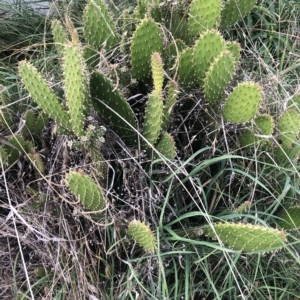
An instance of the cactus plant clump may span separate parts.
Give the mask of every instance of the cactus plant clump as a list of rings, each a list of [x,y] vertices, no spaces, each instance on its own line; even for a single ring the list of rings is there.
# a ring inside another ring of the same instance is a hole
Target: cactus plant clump
[[[153,233],[148,226],[140,221],[136,220],[133,220],[128,226],[128,233],[145,251],[150,252],[154,252],[156,244],[156,240],[154,235]]]

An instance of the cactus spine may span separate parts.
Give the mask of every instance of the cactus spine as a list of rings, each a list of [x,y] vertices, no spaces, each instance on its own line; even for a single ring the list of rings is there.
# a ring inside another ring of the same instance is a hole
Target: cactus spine
[[[136,220],[135,220],[131,222],[130,223],[128,227],[128,233],[145,251],[150,252],[154,252],[156,244],[155,236],[148,226],[140,221]]]

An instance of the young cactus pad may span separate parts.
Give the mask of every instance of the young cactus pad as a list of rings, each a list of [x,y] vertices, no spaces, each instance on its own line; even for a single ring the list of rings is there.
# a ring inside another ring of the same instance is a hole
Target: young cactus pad
[[[104,196],[100,188],[94,183],[90,177],[79,172],[72,171],[66,175],[66,181],[67,185],[71,191],[79,200],[83,204],[85,208],[91,211],[97,211],[105,209],[105,201]]]
[[[300,115],[296,109],[289,109],[283,113],[279,120],[278,125],[279,132],[280,136],[280,138],[284,147],[291,147],[295,140],[296,140],[300,130]]]
[[[204,92],[206,101],[211,105],[218,104],[222,99],[223,94],[234,73],[235,69],[235,61],[230,51],[227,50],[222,52],[216,57],[214,61],[210,66],[206,74],[204,82]]]
[[[217,235],[223,244],[237,251],[240,251],[249,253],[256,252],[268,252],[274,250],[280,249],[285,245],[286,237],[285,233],[277,229],[269,228],[264,227],[260,225],[245,224],[241,224],[233,223],[225,222],[227,223],[221,223],[213,224],[213,228],[209,227],[203,229],[205,235],[217,240]]]
[[[70,43],[65,49],[63,60],[64,62],[64,70],[65,92],[66,100],[69,110],[68,112],[70,116],[70,124],[74,133],[78,136],[82,136],[84,132],[83,126],[84,112],[88,111],[88,93],[87,80],[84,66],[80,48]]]
[[[66,32],[63,27],[60,21],[58,20],[53,20],[51,24],[52,35],[53,35],[54,40],[56,49],[59,55],[62,56],[64,51],[64,48],[68,41],[68,37]]]
[[[240,20],[248,14],[249,14],[255,5],[257,1],[258,0],[229,0],[225,2],[225,3],[221,13],[221,21],[220,25],[221,27],[225,27],[229,25],[231,25]]]
[[[106,5],[103,0],[89,0],[84,10],[83,15],[84,29],[84,33],[85,37],[90,45],[95,49],[100,50],[104,45],[107,48],[109,48],[115,44],[118,40],[115,28],[111,17]]]
[[[165,132],[160,136],[160,137],[158,141],[155,145],[155,148],[160,154],[169,159],[174,159],[176,152],[176,148],[175,144],[174,139],[169,133]],[[160,156],[155,153],[154,154],[154,159],[160,158]]]
[[[98,113],[100,117],[108,123],[111,123],[115,132],[123,139],[125,143],[132,145],[136,145],[137,138],[134,132],[134,128],[137,128],[137,125],[134,114],[131,108],[124,97],[119,91],[115,89],[111,81],[103,74],[99,72],[95,72],[91,75],[90,84],[90,89],[92,98],[92,102],[95,109]]]
[[[145,250],[149,252],[154,252],[156,243],[155,237],[153,233],[147,225],[137,220],[131,221],[128,227],[128,234]]]
[[[215,25],[219,19],[221,10],[221,6],[222,2],[221,0],[210,1],[202,0],[193,0],[191,4],[190,3],[188,24],[189,34],[193,36],[196,36],[207,29],[211,29]]]
[[[19,64],[19,71],[23,82],[26,88],[29,92],[34,101],[43,109],[43,111],[56,121],[58,123],[67,129],[70,127],[68,114],[64,110],[58,99],[52,90],[46,82],[34,67],[30,64],[25,61],[21,61]]]
[[[132,37],[131,50],[132,73],[132,77],[138,80],[143,80],[147,78],[150,74],[151,67],[150,66],[151,57],[152,53],[157,52],[162,52],[163,45],[163,41],[162,37],[161,32],[158,26],[153,20],[149,19],[145,19],[139,24]]]
[[[159,134],[161,130],[163,114],[163,100],[161,94],[162,93],[156,93],[154,90],[149,96],[145,110],[144,122],[143,131],[144,138],[148,140],[148,142],[152,144],[152,145],[155,144],[158,138]],[[147,143],[143,142],[145,146],[145,147],[149,147]]]
[[[159,53],[156,52],[152,54],[151,59],[152,74],[154,85],[154,87],[155,93],[159,93],[160,94],[162,92],[164,77],[163,63],[161,57]]]
[[[227,100],[223,109],[223,115],[226,121],[234,123],[243,123],[248,121],[253,118],[258,111],[262,98],[261,89],[259,85],[255,83],[249,82],[245,82],[247,83],[242,83],[237,86],[229,96]]]
[[[286,230],[299,229],[300,227],[300,206],[296,206],[298,207],[292,207],[284,211],[280,217],[281,219],[278,223],[278,225],[282,228]]]

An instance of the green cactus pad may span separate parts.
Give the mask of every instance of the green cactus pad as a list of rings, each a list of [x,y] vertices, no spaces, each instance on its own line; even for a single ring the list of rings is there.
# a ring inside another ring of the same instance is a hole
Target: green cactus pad
[[[295,206],[297,207],[292,207],[286,210],[282,213],[280,217],[281,219],[278,223],[279,226],[285,230],[299,229],[300,227],[300,206]]]
[[[171,116],[172,116],[173,108],[177,100],[178,92],[178,85],[176,81],[170,81],[167,86],[167,96],[164,107],[163,113],[163,117],[162,130],[167,130],[170,124]]]
[[[165,132],[165,133],[162,134],[159,139],[155,145],[155,149],[163,156],[166,158],[170,159],[174,159],[176,152],[176,146],[173,138],[170,134]],[[153,158],[155,159],[160,158],[160,155],[158,155],[155,153],[154,152]]]
[[[237,86],[229,96],[227,100],[223,109],[223,114],[226,121],[234,123],[243,123],[248,121],[253,118],[258,111],[262,98],[261,89],[259,85],[255,83],[249,82],[245,82],[247,83],[242,83]]]
[[[90,211],[97,211],[102,210],[106,207],[104,195],[102,191],[93,181],[90,177],[77,171],[72,171],[66,175],[66,181],[67,185],[71,191],[78,199],[84,206],[84,207]]]
[[[133,220],[128,226],[128,234],[146,251],[150,252],[154,252],[156,244],[156,240],[154,235],[153,233],[147,225],[137,220]]]
[[[109,48],[113,46],[117,43],[118,39],[115,28],[113,23],[112,18],[108,10],[106,5],[103,0],[89,0],[85,8],[83,13],[84,31],[85,38],[87,39],[89,45],[95,49],[100,50],[102,47]]]
[[[163,88],[164,77],[164,73],[163,64],[160,54],[156,52],[154,52],[151,57],[151,62],[152,74],[154,85],[154,89],[156,93],[161,93]]]
[[[47,124],[49,120],[48,119],[47,115],[42,111],[41,111],[36,118],[35,123],[35,128],[34,133],[37,137],[40,134]]]
[[[226,1],[223,8],[221,12],[221,20],[220,27],[225,27],[229,25],[231,25],[240,20],[248,14],[250,13],[250,12],[254,7],[257,1],[258,0],[230,0]]]
[[[287,109],[281,116],[278,122],[279,137],[283,145],[283,146],[288,148],[291,147],[297,138],[299,134],[300,128],[300,116],[299,112],[295,109]]]
[[[64,110],[58,99],[55,95],[51,88],[48,86],[46,82],[34,67],[30,64],[25,61],[21,61],[19,64],[19,71],[23,82],[26,88],[29,92],[34,101],[52,118],[58,123],[64,127],[69,129],[69,116]]]
[[[53,37],[54,39],[56,49],[59,55],[62,57],[64,52],[64,48],[65,46],[68,42],[68,38],[67,34],[59,20],[53,20],[51,24],[51,28]]]
[[[251,206],[251,202],[249,201],[245,201],[234,210],[234,213],[238,214],[242,214],[248,212],[248,210],[249,210]]]
[[[230,51],[232,54],[237,64],[240,59],[241,55],[241,47],[239,43],[235,41],[228,41],[230,42],[226,42],[226,49]]]
[[[298,110],[299,112],[300,108],[300,94],[297,94],[295,95],[288,101],[287,106],[289,108],[294,108]]]
[[[148,142],[152,144],[153,145],[155,144],[157,140],[161,130],[163,113],[163,100],[161,94],[160,94],[153,92],[149,95],[149,97],[146,105],[144,119],[143,134],[144,138],[148,140]],[[150,146],[144,141],[143,142],[144,146],[147,148]]]
[[[263,142],[263,143],[269,141],[269,139],[268,138],[258,137],[254,135],[256,134],[268,136],[272,135],[274,128],[274,122],[273,118],[269,115],[265,114],[254,119],[254,123],[256,127],[255,128],[254,126],[252,130],[248,129],[245,129],[242,133],[240,137],[240,141],[241,145],[246,146],[252,145],[256,143]]]
[[[173,67],[176,61],[180,54],[186,47],[185,43],[181,40],[178,39],[173,41],[163,50],[163,60],[165,64],[165,67],[167,71],[171,71],[170,69]]]
[[[225,42],[221,35],[218,31],[214,30],[210,30],[202,34],[195,44],[194,51],[193,55],[194,63],[193,67],[196,71],[195,75],[199,84],[202,84],[209,66],[222,51],[225,50]],[[191,67],[191,60],[189,63],[189,67]]]
[[[24,127],[23,127],[21,132],[22,136],[26,139],[31,139],[33,135],[34,135],[36,118],[34,113],[30,110],[27,110],[24,116],[25,123]]]
[[[163,41],[162,37],[161,32],[158,26],[153,20],[149,19],[144,19],[138,26],[134,33],[132,38],[131,49],[132,77],[138,80],[143,80],[147,78],[150,74],[151,68],[150,63],[151,59],[151,55],[155,52],[162,52],[163,45]]]
[[[2,161],[3,166],[4,168],[8,166],[9,166],[9,162],[8,155],[6,151],[3,147],[0,147],[0,158]],[[1,169],[1,162],[0,164],[0,171]]]
[[[82,51],[83,51],[83,54],[82,54],[86,64],[89,70],[94,70],[98,65],[100,61],[100,57],[98,52],[97,51],[93,49],[88,46],[85,46]]]
[[[90,84],[92,100],[92,103],[95,109],[98,113],[100,117],[108,123],[112,123],[113,129],[124,141],[126,143],[130,145],[136,145],[137,141],[136,133],[135,133],[133,128],[137,128],[137,125],[134,114],[131,108],[125,99],[119,91],[114,89],[112,82],[103,74],[99,72],[95,72],[91,75]]]
[[[206,74],[204,82],[204,91],[205,99],[210,105],[214,105],[218,104],[222,101],[222,97],[224,93],[225,89],[232,78],[235,70],[235,61],[230,51],[227,50],[222,52],[218,55],[210,66]]]
[[[286,237],[285,233],[276,229],[264,227],[259,225],[245,224],[240,224],[232,223],[226,222],[228,223],[221,223],[213,224],[214,231],[211,227],[204,228],[204,234],[216,240],[218,236],[223,244],[235,250],[249,253],[256,252],[270,252],[275,248],[276,250],[281,248],[285,246]]]
[[[189,11],[189,15],[188,24],[189,34],[193,36],[199,36],[204,30],[210,29],[214,27],[218,21],[220,17],[221,7],[222,1],[220,0],[211,1],[201,0],[193,0],[190,5]]]
[[[193,48],[187,48],[180,54],[179,59],[178,73],[177,74],[178,80],[180,84],[185,90],[186,91],[188,91],[192,89],[197,86],[197,82],[198,82],[195,77],[195,69],[193,65],[191,63],[193,60]]]
[[[88,91],[86,73],[85,67],[83,63],[83,59],[81,55],[81,49],[77,46],[70,43],[65,49],[63,60],[64,62],[64,73],[65,91],[66,101],[69,109],[68,112],[70,116],[70,124],[73,131],[77,136],[82,136],[84,133],[83,123],[84,115],[86,115],[88,111]]]

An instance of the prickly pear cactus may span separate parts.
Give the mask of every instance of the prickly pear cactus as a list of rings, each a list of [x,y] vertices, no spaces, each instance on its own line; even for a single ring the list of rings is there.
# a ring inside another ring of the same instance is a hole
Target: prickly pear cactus
[[[181,86],[187,91],[188,91],[197,86],[198,81],[195,77],[195,69],[193,65],[191,65],[191,61],[193,61],[193,57],[194,49],[192,48],[186,48],[186,49],[182,51],[179,57],[178,67],[177,72],[177,74],[175,73]]]
[[[219,238],[222,243],[227,246],[235,250],[249,253],[258,252],[268,252],[279,249],[285,246],[286,238],[286,234],[282,231],[276,229],[264,227],[260,225],[245,224],[241,224],[233,223],[225,222],[227,223],[221,223],[213,224],[213,228],[209,227],[203,229],[205,235],[214,239]]]
[[[195,75],[197,80],[200,85],[203,81],[205,79],[206,73],[210,65],[219,54],[226,49],[225,45],[225,41],[219,32],[215,30],[210,30],[203,33],[197,41],[194,47],[193,57],[194,61],[193,67],[196,71]],[[191,62],[188,63],[191,65]]]
[[[241,47],[239,43],[235,41],[228,41],[230,42],[226,42],[226,49],[230,51],[233,56],[234,60],[235,58],[236,63],[238,63],[240,59],[241,55]]]
[[[163,41],[161,31],[157,24],[153,20],[149,19],[144,19],[138,26],[135,31],[132,38],[131,49],[132,77],[138,80],[142,80],[146,79],[150,75],[151,67],[151,55],[155,52],[161,53],[163,48]]]
[[[89,109],[88,105],[88,94],[87,77],[85,73],[86,72],[80,47],[71,43],[66,46],[64,53],[63,59],[64,65],[64,81],[66,102],[69,110],[68,111],[70,118],[70,124],[73,132],[79,137],[84,135],[83,121],[84,117],[88,113]]]
[[[146,251],[150,252],[154,252],[156,244],[156,240],[154,235],[153,233],[147,225],[137,220],[131,221],[128,227],[128,234]]]
[[[257,1],[258,0],[229,0],[227,1],[226,1],[221,12],[221,20],[220,27],[225,27],[234,23],[240,20],[248,14],[252,10],[255,5]]]
[[[242,83],[238,85],[228,97],[226,101],[225,105],[223,109],[223,115],[226,121],[234,123],[243,123],[248,121],[254,117],[258,111],[260,104],[262,100],[261,89],[259,85],[255,83],[251,82],[245,82],[247,83]]]
[[[225,90],[233,76],[235,69],[235,61],[230,51],[226,50],[218,55],[210,66],[206,74],[204,82],[204,93],[206,101],[211,105],[219,104],[222,100],[222,97]]]
[[[85,8],[83,13],[84,31],[84,35],[90,46],[98,50],[105,46],[106,50],[107,49],[116,44],[118,40],[118,38],[112,18],[107,8],[107,5],[101,0],[89,0]]]
[[[155,153],[154,152],[153,158],[156,159],[161,157],[160,155],[164,156],[166,158],[170,159],[174,159],[176,152],[176,146],[173,138],[169,133],[163,132],[165,133],[162,133],[157,142],[155,145],[155,149],[161,154],[159,155]]]
[[[245,201],[234,210],[234,213],[238,214],[242,214],[246,212],[250,209],[251,203],[250,201]]]
[[[160,94],[162,93],[164,79],[164,75],[163,64],[160,54],[158,52],[154,52],[151,57],[151,64],[153,81],[154,85],[154,89],[155,93]]]
[[[124,141],[126,143],[130,145],[137,145],[137,139],[135,131],[134,131],[137,125],[134,114],[131,108],[124,97],[118,90],[114,88],[111,81],[103,74],[99,72],[95,72],[91,75],[90,84],[90,90],[92,98],[92,103],[99,116],[108,123],[112,123],[113,129]]]
[[[179,92],[178,89],[178,85],[176,81],[170,81],[167,86],[167,95],[164,107],[163,113],[163,117],[162,130],[166,130],[165,131],[169,128],[172,114],[175,103],[176,105],[177,97]]]
[[[161,94],[156,93],[153,91],[149,96],[148,100],[146,105],[144,118],[143,135],[147,140],[147,141],[153,145],[155,144],[159,136],[160,132],[162,128],[163,114],[163,100]],[[144,146],[148,148],[150,146],[144,140],[143,142]]]
[[[99,211],[104,209],[106,205],[104,196],[101,188],[96,185],[89,176],[88,176],[80,172],[72,171],[67,174],[65,179],[68,187],[71,191],[78,199],[84,206],[87,210],[92,211]]]
[[[189,34],[192,36],[199,36],[204,30],[210,29],[214,27],[218,21],[220,16],[221,8],[222,1],[220,0],[211,1],[201,0],[193,0],[190,5],[189,10],[189,17],[188,22]]]
[[[19,70],[21,77],[23,83],[33,99],[43,110],[46,113],[58,123],[65,128],[69,128],[69,116],[64,110],[60,102],[46,82],[34,67],[29,63],[25,61],[21,61],[19,64]]]
[[[297,138],[299,134],[300,128],[300,116],[299,112],[295,109],[289,109],[283,113],[278,122],[278,124],[279,136],[284,147],[288,148],[291,147]]]
[[[280,220],[278,223],[279,226],[285,230],[299,229],[300,227],[300,206],[295,206],[297,207],[292,207],[284,211],[280,216],[281,219]]]
[[[68,37],[66,32],[63,27],[60,21],[58,20],[53,20],[51,24],[52,35],[53,35],[54,40],[56,49],[60,57],[62,57],[64,52],[65,45],[66,45],[68,41]]]

